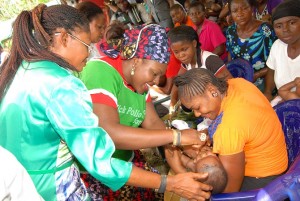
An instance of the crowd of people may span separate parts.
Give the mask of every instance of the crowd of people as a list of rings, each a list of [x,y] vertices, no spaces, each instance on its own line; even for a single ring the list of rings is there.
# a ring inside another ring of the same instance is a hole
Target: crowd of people
[[[163,194],[170,192],[177,196],[169,200],[206,200],[214,193],[246,191],[264,187],[287,170],[288,164],[286,145],[280,122],[272,106],[284,101],[300,98],[300,0],[273,1],[269,0],[229,0],[225,1],[199,0],[176,1],[172,0],[106,0],[101,3],[95,0],[80,0],[75,7],[64,5],[47,6],[41,3],[31,10],[23,10],[14,21],[10,51],[6,52],[1,45],[0,76],[0,158],[11,157],[11,162],[2,165],[3,172],[12,173],[0,176],[0,200],[13,200],[18,198],[28,200],[168,200]],[[198,131],[192,128],[181,130],[169,128],[160,117],[154,105],[150,89],[171,97],[169,112],[173,113],[178,105],[198,117],[208,119],[210,124],[207,130]],[[226,66],[227,61],[242,59],[249,61],[254,70],[254,79],[251,83],[242,78],[234,78]],[[162,173],[148,163],[141,150],[159,147],[166,163],[170,168],[171,174]],[[15,183],[21,183],[23,188],[17,188]]]

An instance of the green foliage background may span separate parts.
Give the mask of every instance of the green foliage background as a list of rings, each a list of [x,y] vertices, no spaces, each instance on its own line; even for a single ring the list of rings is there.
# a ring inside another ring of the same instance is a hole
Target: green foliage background
[[[0,21],[4,21],[12,18],[17,16],[22,10],[29,10],[36,6],[37,4],[42,3],[46,3],[50,1],[48,0],[0,0]]]

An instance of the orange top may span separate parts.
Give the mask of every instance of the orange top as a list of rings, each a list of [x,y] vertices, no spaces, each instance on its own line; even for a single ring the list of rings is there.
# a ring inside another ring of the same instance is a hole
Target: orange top
[[[222,100],[221,111],[223,115],[221,122],[218,126],[213,138],[213,151],[222,155],[232,155],[244,151],[245,155],[245,176],[258,177],[263,177],[280,174],[286,170],[288,162],[287,153],[284,135],[280,122],[275,112],[266,98],[253,84],[241,78],[228,79],[228,87],[227,96]]]
[[[189,16],[186,16],[186,20],[187,19],[185,23],[178,23],[180,22],[175,23],[174,27],[180,26],[180,25],[184,24],[188,26],[193,27],[195,30],[196,27],[192,21]]]

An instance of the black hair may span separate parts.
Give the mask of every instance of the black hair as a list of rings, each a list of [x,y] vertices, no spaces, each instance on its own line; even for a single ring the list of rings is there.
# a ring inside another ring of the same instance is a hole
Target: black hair
[[[221,94],[226,94],[226,93],[228,86],[227,81],[224,80],[226,79],[215,77],[213,73],[210,71],[206,69],[202,68],[194,68],[179,76],[175,77],[174,82],[174,83],[178,88],[178,93],[179,97],[183,97],[186,99],[190,99],[197,95],[203,95],[208,85],[211,84],[217,87]]]
[[[258,4],[256,0],[246,0],[247,2],[250,6],[250,7],[255,8],[259,5]],[[230,14],[231,12],[231,5],[234,0],[228,0],[228,7]]]
[[[48,49],[52,44],[53,40],[52,39],[53,35],[58,28],[64,28],[67,32],[71,32],[78,28],[80,31],[89,32],[89,23],[87,19],[80,11],[73,7],[66,5],[55,5],[47,7],[45,4],[39,4],[32,11],[26,10],[22,11],[17,17],[13,25],[12,44],[10,56],[8,58],[4,63],[0,71],[0,101],[3,97],[7,88],[8,88],[23,60],[30,62],[35,61],[47,60],[52,61],[64,68],[76,71],[76,68],[59,56],[55,54]]]
[[[174,4],[174,5],[170,7],[170,11],[175,10],[182,10],[184,13],[186,11],[184,7],[182,5],[178,4]]]
[[[201,11],[205,12],[205,7],[203,3],[199,1],[193,1],[190,5],[189,11],[191,8],[197,7],[201,9]]]
[[[89,22],[91,22],[96,16],[100,14],[104,14],[101,8],[99,7],[95,4],[93,2],[85,1],[86,2],[81,2],[75,6],[79,10],[88,18]]]
[[[123,34],[125,33],[126,27],[124,24],[116,20],[114,21],[108,26],[106,30],[105,35],[106,40],[118,39],[122,39],[124,36]]]
[[[218,161],[218,164],[205,163],[200,165],[200,166],[201,167],[197,166],[197,172],[202,173],[208,173],[208,177],[206,181],[204,183],[212,186],[213,187],[212,194],[217,194],[223,192],[227,184],[228,178],[226,171],[220,161]]]
[[[196,47],[197,51],[197,55],[200,55],[200,51],[201,43],[199,42],[199,38],[197,33],[192,27],[185,25],[180,25],[182,26],[178,26],[170,30],[167,35],[170,42],[170,44],[182,41],[187,41],[192,42],[195,40],[197,43]]]

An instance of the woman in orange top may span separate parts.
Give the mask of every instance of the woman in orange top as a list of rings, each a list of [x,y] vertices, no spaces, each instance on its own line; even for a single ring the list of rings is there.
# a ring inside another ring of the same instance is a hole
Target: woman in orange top
[[[194,111],[195,116],[201,116],[213,120],[208,130],[210,136],[213,141],[213,152],[218,155],[228,175],[228,181],[224,192],[232,192],[249,190],[263,187],[281,174],[286,170],[288,163],[286,146],[284,136],[279,119],[268,101],[255,85],[241,78],[236,78],[225,80],[220,78],[216,78],[208,69],[198,68],[187,71],[186,73],[175,78],[174,82],[178,89],[178,94],[182,103],[188,108]]]

